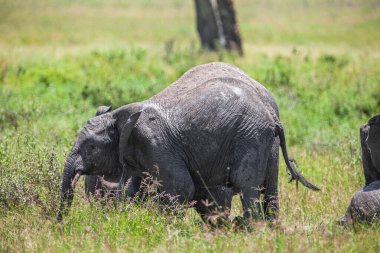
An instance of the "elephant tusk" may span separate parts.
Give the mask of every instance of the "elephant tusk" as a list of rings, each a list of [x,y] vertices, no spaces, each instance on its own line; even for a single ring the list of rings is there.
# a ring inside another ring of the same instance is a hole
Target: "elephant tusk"
[[[78,171],[75,176],[73,180],[72,181],[71,185],[73,189],[74,189],[77,182],[82,174],[82,171]]]
[[[110,190],[117,190],[119,183],[116,183],[108,181],[104,179],[104,176],[98,176],[98,179],[102,186],[104,186]]]

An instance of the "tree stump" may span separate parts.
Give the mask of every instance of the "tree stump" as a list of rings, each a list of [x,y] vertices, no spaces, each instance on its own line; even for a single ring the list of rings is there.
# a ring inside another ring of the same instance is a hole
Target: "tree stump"
[[[237,50],[240,55],[243,55],[242,43],[236,18],[236,14],[232,0],[195,0],[197,24],[197,28],[200,38],[202,46],[204,49],[216,51],[220,48],[228,50]]]

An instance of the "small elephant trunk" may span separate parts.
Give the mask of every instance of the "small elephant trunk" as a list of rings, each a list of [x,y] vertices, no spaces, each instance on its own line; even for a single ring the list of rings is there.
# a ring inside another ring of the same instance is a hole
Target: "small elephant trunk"
[[[72,159],[70,155],[65,164],[65,165],[62,177],[62,181],[60,197],[61,201],[60,206],[57,217],[57,221],[61,221],[64,214],[65,215],[70,207],[74,196],[74,190],[75,184],[79,178],[79,177],[81,173],[75,173],[75,167]]]

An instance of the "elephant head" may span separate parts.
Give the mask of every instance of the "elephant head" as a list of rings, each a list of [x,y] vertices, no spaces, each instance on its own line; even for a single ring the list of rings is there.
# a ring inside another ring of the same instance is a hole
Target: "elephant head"
[[[372,182],[380,179],[380,113],[370,119],[367,124],[362,126],[360,129],[361,138],[362,152],[363,168],[366,180],[366,185]]]
[[[80,132],[70,153],[65,163],[62,178],[61,191],[60,193],[61,203],[57,218],[60,221],[63,215],[71,205],[73,199],[75,186],[81,175],[108,175],[121,174],[122,166],[119,157],[119,151],[120,147],[125,148],[127,140],[141,112],[133,114],[123,114],[127,119],[125,124],[119,122],[120,118],[118,114],[114,115],[111,111],[111,106],[100,106],[95,117],[90,119]],[[120,140],[123,140],[122,145],[120,145]]]

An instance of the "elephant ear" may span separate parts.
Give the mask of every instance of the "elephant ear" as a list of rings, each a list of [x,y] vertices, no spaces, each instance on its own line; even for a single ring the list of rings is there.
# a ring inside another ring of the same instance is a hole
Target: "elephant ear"
[[[127,148],[128,144],[128,140],[131,134],[133,129],[139,118],[142,112],[143,111],[139,111],[139,112],[133,114],[128,118],[127,122],[123,125],[121,131],[120,129],[119,148],[119,156],[120,162],[123,166],[124,162],[124,156],[126,153]]]
[[[96,116],[98,116],[108,112],[112,110],[112,106],[102,106],[98,107],[96,114]]]
[[[368,142],[369,134],[371,127],[370,125],[366,124],[367,125],[363,125],[360,129],[360,134],[362,153],[362,160],[363,170],[365,178],[366,184],[367,185],[375,181],[380,179],[380,171],[375,167],[371,156],[371,152],[368,146]]]
[[[373,167],[375,167],[377,176],[376,179],[380,181],[380,124],[376,123],[376,124],[370,126],[368,137],[366,141],[371,157]]]

